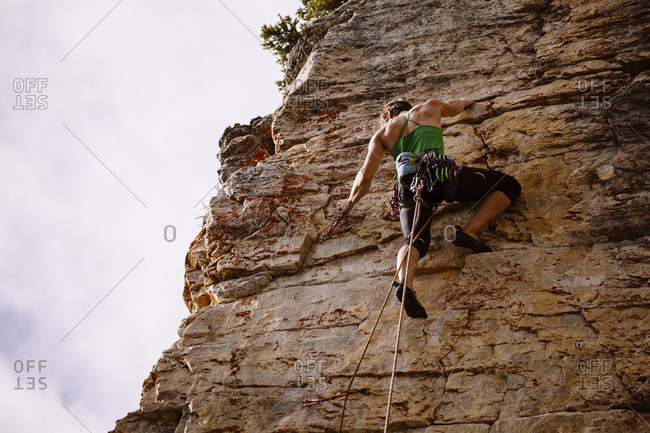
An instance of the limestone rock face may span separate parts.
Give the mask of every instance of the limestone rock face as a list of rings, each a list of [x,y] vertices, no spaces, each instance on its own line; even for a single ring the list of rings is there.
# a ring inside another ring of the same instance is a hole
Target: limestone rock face
[[[272,119],[272,115],[268,115],[264,117],[259,117],[252,119],[250,125],[243,125],[237,124],[233,127],[228,127],[224,132],[219,142],[219,152],[218,156],[221,166],[218,171],[220,180],[222,184],[236,171],[240,168],[254,166],[258,163],[274,153],[275,147],[270,135],[270,131]]]
[[[434,99],[473,98],[478,104],[443,122],[446,153],[469,165],[494,168],[516,177],[524,188],[519,200],[481,232],[494,253],[471,254],[448,243],[448,226],[464,223],[474,211],[470,205],[442,204],[433,220],[431,250],[420,263],[414,286],[430,318],[404,320],[389,431],[417,433],[606,432],[650,432],[650,187],[650,124],[650,45],[647,28],[650,12],[646,2],[614,0],[461,1],[352,0],[313,25],[291,54],[289,92],[274,114],[226,130],[220,144],[222,190],[212,200],[202,228],[187,254],[184,299],[191,314],[180,324],[179,339],[158,361],[144,386],[140,408],[118,421],[114,433],[338,432],[342,398],[303,408],[303,398],[328,397],[346,388],[395,273],[395,255],[402,243],[400,224],[388,217],[394,170],[390,157],[382,163],[370,192],[331,234],[329,230],[366,154],[367,142],[377,128],[378,111],[391,99],[403,96],[416,103]],[[349,397],[344,432],[383,432],[399,305],[391,294]]]

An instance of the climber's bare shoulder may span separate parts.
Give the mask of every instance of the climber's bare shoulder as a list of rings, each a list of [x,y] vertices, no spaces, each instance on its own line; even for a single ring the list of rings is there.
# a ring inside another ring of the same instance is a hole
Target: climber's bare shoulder
[[[411,117],[419,123],[423,125],[429,125],[439,127],[441,127],[441,119],[444,115],[447,104],[441,100],[433,99],[429,99],[424,103],[414,106],[411,111]]]
[[[404,120],[398,117],[393,119],[389,121],[384,125],[381,128],[376,134],[377,138],[381,140],[382,146],[386,152],[390,152],[391,149],[398,139],[398,138],[403,121]]]

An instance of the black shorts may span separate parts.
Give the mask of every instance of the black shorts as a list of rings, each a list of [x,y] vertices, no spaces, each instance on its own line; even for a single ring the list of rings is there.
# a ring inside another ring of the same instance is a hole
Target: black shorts
[[[521,186],[517,180],[513,177],[495,170],[486,169],[464,166],[458,176],[455,196],[453,201],[464,202],[477,202],[482,200],[494,191],[500,191],[506,195],[512,203],[520,196]],[[398,196],[400,212],[400,220],[405,240],[404,245],[408,245],[412,229],[415,206],[414,195],[406,185],[398,184]],[[425,205],[421,206],[420,215],[417,225],[415,235],[419,232],[423,225],[429,218],[433,210],[434,203],[441,202],[445,197],[445,187],[441,184],[429,192],[426,187],[422,191],[422,195]],[[431,239],[430,228],[431,220],[413,244],[422,258],[429,249]],[[411,179],[405,179],[409,184]]]

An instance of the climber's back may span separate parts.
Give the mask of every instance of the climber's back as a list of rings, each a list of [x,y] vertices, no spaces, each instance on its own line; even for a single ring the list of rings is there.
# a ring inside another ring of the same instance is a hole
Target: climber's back
[[[454,117],[461,112],[465,105],[464,100],[453,101],[448,103],[435,99],[430,99],[424,103],[413,106],[406,100],[397,100],[389,102],[382,111],[381,119],[383,126],[380,132],[380,139],[386,151],[391,153],[395,159],[397,154],[407,150],[404,146],[403,141],[411,141],[409,134],[420,128],[417,134],[423,134],[435,145],[430,148],[438,147],[442,153],[442,140],[441,117]],[[395,144],[399,148],[394,150]]]

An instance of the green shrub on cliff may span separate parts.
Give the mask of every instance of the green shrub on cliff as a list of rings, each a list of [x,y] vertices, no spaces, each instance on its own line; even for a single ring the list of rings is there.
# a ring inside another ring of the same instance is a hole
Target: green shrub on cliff
[[[323,16],[334,10],[343,4],[347,0],[301,0],[303,7],[297,10],[297,15],[302,19],[306,21],[314,20]]]
[[[334,10],[347,1],[345,0],[301,0],[302,6],[296,11],[296,17],[277,15],[280,19],[275,25],[263,25],[261,31],[262,44],[263,48],[269,50],[278,56],[277,62],[281,65],[283,74],[286,70],[288,55],[297,42],[304,27],[312,21],[321,17]],[[284,90],[286,83],[285,79],[276,82],[280,90]]]

